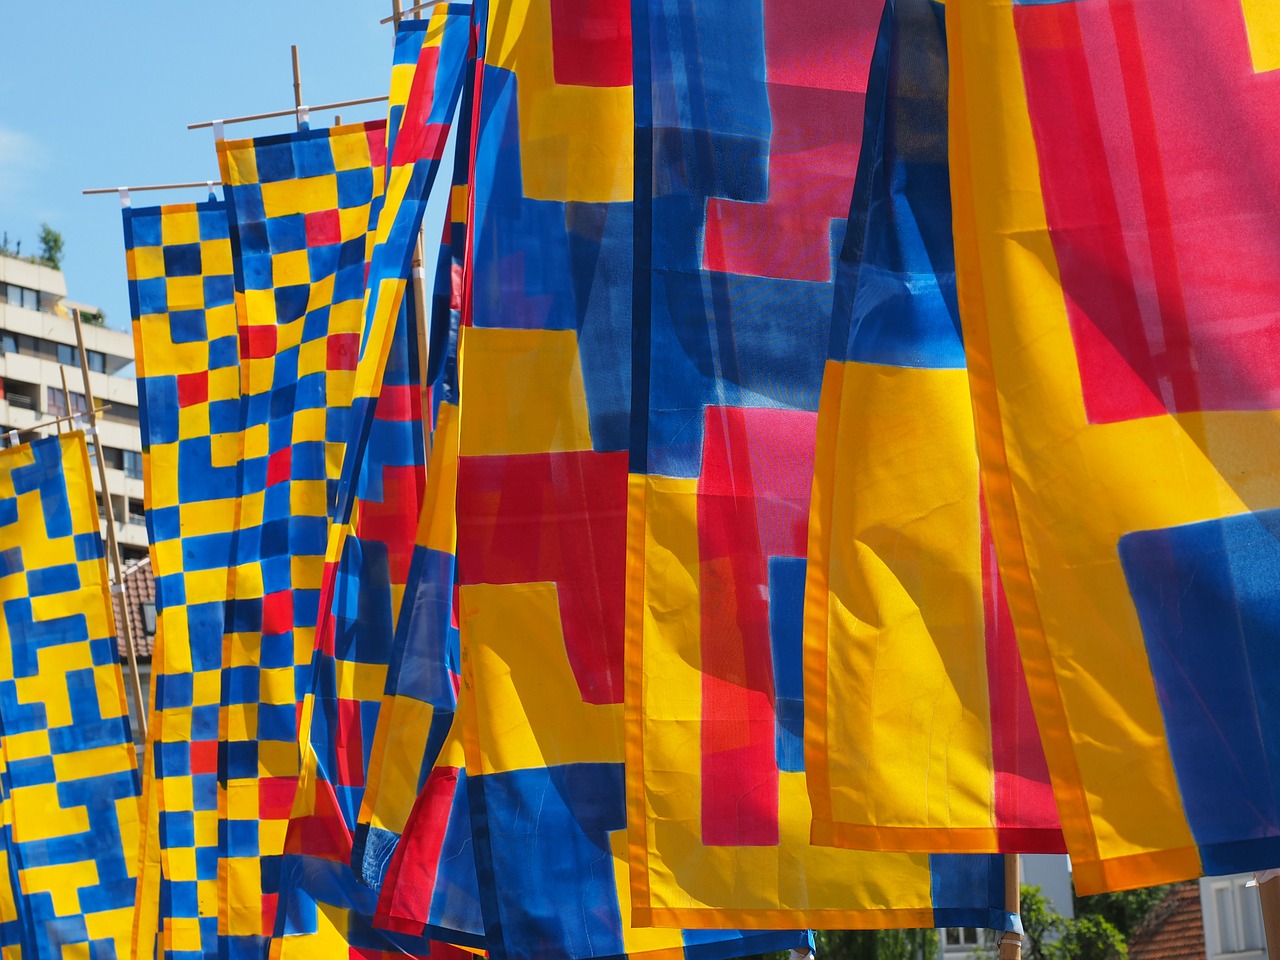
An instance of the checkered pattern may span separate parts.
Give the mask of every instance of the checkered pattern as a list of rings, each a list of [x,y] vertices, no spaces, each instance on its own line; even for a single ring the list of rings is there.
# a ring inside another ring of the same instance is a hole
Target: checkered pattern
[[[152,894],[139,900],[138,955],[151,955],[153,938],[158,934],[165,956],[185,959],[213,956],[217,945],[218,808],[217,767],[223,624],[228,600],[239,454],[240,377],[231,244],[225,204],[213,202],[124,210],[124,229],[137,368],[148,529],[156,584],[157,639],[153,665],[154,702],[146,767],[148,839],[142,864],[143,890]]]
[[[423,398],[416,319],[405,295],[415,244],[439,170],[462,81],[470,22],[469,4],[436,7],[431,20],[403,22],[397,35],[395,61],[412,67],[412,77],[393,76],[387,188],[372,234],[373,248],[365,306],[363,338],[335,518],[330,537],[311,687],[303,703],[300,733],[303,772],[289,833],[285,869],[302,882],[284,886],[272,954],[304,954],[324,937],[324,918],[345,905],[348,926],[368,930],[359,943],[352,939],[349,949],[372,946],[372,901],[366,911],[351,905],[371,896],[351,871],[352,834],[364,792],[368,745],[373,736],[410,569],[424,480]],[[318,870],[346,891],[342,898],[312,882]],[[426,941],[406,938],[401,946],[413,953],[427,953]],[[327,860],[299,868],[292,859]]]
[[[0,452],[0,793],[0,838],[5,854],[0,872],[0,953],[8,960],[60,960],[72,956],[129,956],[139,839],[139,784],[108,591],[105,559],[83,434],[75,431]]]
[[[281,858],[298,772],[297,707],[308,687],[332,494],[347,429],[364,286],[371,209],[383,186],[385,124],[378,122],[218,144],[231,221],[241,365],[240,448],[234,567],[222,652],[219,776],[221,930],[231,956],[255,954],[273,928]]]

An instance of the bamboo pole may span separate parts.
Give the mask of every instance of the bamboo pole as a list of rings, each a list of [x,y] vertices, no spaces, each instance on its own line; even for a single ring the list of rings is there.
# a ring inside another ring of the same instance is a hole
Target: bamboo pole
[[[295,109],[297,116],[297,124],[299,131],[302,127],[301,110],[303,105],[298,47],[296,44],[291,46],[291,53]]]
[[[187,129],[192,130],[212,127],[220,123],[224,125],[256,121],[296,115],[298,111],[296,107],[291,109],[274,111],[217,120],[205,121],[188,124]],[[307,111],[311,113],[387,101],[388,95],[376,96],[308,106]],[[114,192],[116,188],[112,188],[110,192]]]
[[[1259,877],[1258,887],[1267,948],[1267,956],[1276,960],[1280,957],[1280,875],[1272,875],[1275,871],[1268,871]]]
[[[189,182],[120,187],[92,188],[82,190],[82,195],[117,194],[123,191],[132,192],[177,189],[185,189],[201,187],[211,188],[221,181],[215,180]]]
[[[429,462],[432,442],[430,392],[430,385],[427,381],[427,369],[430,358],[429,330],[427,325],[428,307],[425,278],[424,241],[420,227],[412,261],[411,277],[416,317],[418,349],[421,407],[421,418],[424,442],[424,455]]]
[[[417,13],[428,8],[436,6],[448,0],[426,0],[426,2],[419,3],[412,6],[403,11],[397,10],[391,17],[387,17],[380,20],[380,24],[385,24],[393,22],[397,22],[407,13]]]
[[[6,436],[10,434],[27,434],[47,429],[51,427],[60,427],[60,425],[86,415],[78,413],[71,415],[58,417],[40,422],[32,426],[5,431],[1,436]],[[95,409],[95,413],[100,413],[111,408],[111,404],[105,404]]]
[[[128,607],[124,599],[123,568],[115,529],[114,514],[107,482],[103,448],[97,432],[97,418],[84,341],[80,310],[76,307],[72,311],[75,327],[90,433],[94,440],[97,465],[107,528],[107,547],[115,578],[112,593],[119,592],[122,598],[123,618],[123,632],[134,700],[135,719],[144,739],[148,736],[146,705],[143,701],[136,649]]]
[[[1004,854],[1005,896],[1005,909],[1007,913],[1020,914],[1021,910],[1020,888],[1021,884],[1020,857],[1015,853]],[[999,940],[998,960],[1021,960],[1023,934],[1012,931],[1005,931]]]

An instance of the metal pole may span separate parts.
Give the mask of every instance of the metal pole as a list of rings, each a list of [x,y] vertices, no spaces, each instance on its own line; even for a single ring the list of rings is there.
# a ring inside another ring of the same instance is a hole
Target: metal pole
[[[1020,914],[1021,909],[1020,896],[1020,859],[1018,853],[1004,854],[1005,894],[1005,909],[1007,913]],[[1022,934],[1011,931],[1005,931],[999,941],[998,960],[1022,960]]]
[[[107,483],[102,445],[96,429],[96,412],[85,348],[80,310],[76,308],[72,310],[76,333],[90,432],[94,440],[98,473],[101,487],[107,527],[107,547],[115,578],[114,587],[118,589],[122,598],[123,618],[123,631],[134,699],[135,719],[144,739],[148,736],[148,726],[137,662],[137,655],[127,603],[124,599],[123,570],[115,528],[114,515]]]
[[[424,454],[429,461],[432,435],[431,424],[430,385],[427,381],[427,370],[430,358],[430,348],[427,323],[428,307],[425,279],[424,252],[424,241],[420,227],[412,263],[411,275],[417,330],[421,405],[421,418],[424,441]]]
[[[295,107],[295,112],[299,111],[303,104],[302,97],[298,46],[296,44],[291,46],[291,51],[294,93]],[[297,120],[298,129],[301,129],[301,118],[299,113]]]

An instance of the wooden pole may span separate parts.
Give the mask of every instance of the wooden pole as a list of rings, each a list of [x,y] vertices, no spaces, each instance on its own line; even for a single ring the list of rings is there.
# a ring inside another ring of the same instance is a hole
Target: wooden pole
[[[421,418],[424,441],[424,455],[429,462],[431,451],[432,432],[431,424],[430,385],[427,381],[427,370],[430,358],[429,332],[427,323],[428,307],[425,278],[424,239],[420,228],[412,262],[411,274],[417,329],[421,406]]]
[[[90,433],[94,440],[97,465],[107,528],[107,551],[114,571],[115,583],[112,590],[113,597],[118,590],[122,599],[121,605],[123,609],[122,626],[131,681],[136,723],[145,741],[148,734],[148,726],[137,662],[137,655],[127,603],[124,598],[124,584],[122,563],[115,529],[114,514],[108,487],[102,445],[96,429],[97,418],[85,348],[80,310],[72,309],[77,339],[77,344],[84,389]]]
[[[1280,875],[1270,875],[1274,871],[1269,871],[1259,877],[1258,889],[1261,903],[1261,910],[1267,946],[1267,955],[1274,960],[1280,960]]]
[[[291,46],[291,52],[293,79],[295,109],[295,113],[298,113],[297,120],[298,129],[301,129],[302,123],[299,111],[303,104],[302,95],[298,47],[296,44]]]
[[[1005,909],[1007,913],[1020,914],[1021,908],[1020,888],[1021,884],[1019,855],[1014,853],[1004,855],[1005,893]],[[1005,931],[999,940],[998,960],[1022,960],[1022,934],[1011,931]]]

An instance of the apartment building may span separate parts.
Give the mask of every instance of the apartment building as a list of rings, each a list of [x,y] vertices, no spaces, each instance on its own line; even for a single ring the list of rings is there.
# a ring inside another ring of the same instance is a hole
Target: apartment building
[[[60,271],[21,259],[0,255],[0,434],[42,425],[68,413],[85,412],[86,406],[72,308],[96,315],[96,309],[68,300],[65,278]],[[147,557],[147,538],[144,522],[141,447],[136,382],[132,374],[133,344],[131,335],[86,322],[84,336],[92,392],[99,407],[110,405],[99,417],[98,428],[103,447],[109,493],[116,520],[117,533],[126,567]],[[102,495],[96,470],[93,475],[101,511]],[[56,425],[39,430],[43,435],[58,430]],[[69,404],[63,381],[64,373],[69,390]]]

